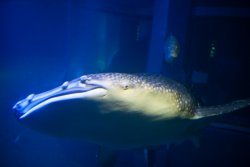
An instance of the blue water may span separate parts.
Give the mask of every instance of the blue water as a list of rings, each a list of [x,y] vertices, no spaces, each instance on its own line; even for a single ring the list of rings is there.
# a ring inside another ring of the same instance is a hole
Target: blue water
[[[0,2],[0,107],[0,167],[9,167],[53,167],[57,166],[66,167],[92,167],[96,165],[96,157],[98,146],[84,141],[52,137],[39,133],[21,125],[14,116],[11,109],[16,102],[32,93],[38,93],[48,90],[61,84],[66,80],[70,80],[85,74],[101,72],[124,72],[131,73],[156,72],[186,83],[202,105],[218,104],[238,99],[250,98],[249,78],[250,48],[249,17],[192,17],[185,14],[187,7],[176,4],[172,2],[166,25],[160,25],[161,18],[154,18],[165,11],[156,12],[157,5],[161,5],[161,0],[154,7],[154,1],[95,1],[75,1],[67,0],[59,1],[5,0]],[[177,145],[165,145],[154,148],[156,167],[207,166],[248,166],[250,149],[250,116],[249,107],[238,112],[226,116],[217,122],[241,128],[232,129],[228,126],[221,128],[209,126],[201,133],[200,146],[196,149],[189,140]],[[123,167],[129,166],[133,167],[146,166],[143,148],[134,150],[118,150],[116,166]],[[173,32],[181,43],[179,56],[177,62],[170,64],[165,61],[162,51],[165,36]],[[211,43],[215,41],[216,50],[213,58],[209,57]]]

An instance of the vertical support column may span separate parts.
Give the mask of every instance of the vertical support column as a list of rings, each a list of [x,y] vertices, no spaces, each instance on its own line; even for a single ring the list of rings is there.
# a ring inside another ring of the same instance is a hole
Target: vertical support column
[[[159,73],[161,69],[163,58],[162,58],[164,43],[165,36],[167,29],[168,25],[169,5],[170,0],[156,0],[155,3],[154,9],[154,13],[152,27],[152,32],[151,36],[149,52],[147,64],[147,72],[154,73]]]
[[[188,40],[190,32],[190,28],[189,28],[191,21],[192,7],[191,0],[173,0],[170,2],[169,15],[168,24],[167,35],[170,35],[171,34],[175,36],[179,42],[180,46],[180,51],[176,64],[179,68],[182,68],[184,58],[187,54],[189,45]]]

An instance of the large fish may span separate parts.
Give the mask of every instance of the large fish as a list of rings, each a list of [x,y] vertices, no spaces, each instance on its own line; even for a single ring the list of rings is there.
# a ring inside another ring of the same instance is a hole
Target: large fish
[[[65,83],[58,87],[49,91],[37,95],[32,94],[17,103],[13,108],[19,121],[32,128],[45,133],[57,136],[62,136],[76,138],[83,138],[88,141],[112,148],[125,148],[144,147],[166,143],[178,142],[191,137],[196,134],[199,129],[206,124],[208,118],[212,118],[250,105],[250,100],[240,100],[225,105],[203,108],[199,107],[194,99],[184,86],[172,80],[158,75],[110,73],[103,73],[101,74],[95,74],[85,75],[81,77]]]

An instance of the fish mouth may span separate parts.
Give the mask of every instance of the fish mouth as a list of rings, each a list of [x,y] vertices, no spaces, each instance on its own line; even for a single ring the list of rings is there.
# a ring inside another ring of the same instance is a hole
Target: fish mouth
[[[85,100],[84,99],[92,100],[99,99],[103,97],[107,94],[107,89],[99,85],[95,85],[83,83],[82,84],[81,80],[74,80],[70,82],[64,82],[64,84],[58,87],[43,93],[37,94],[32,94],[28,96],[24,99],[17,102],[13,107],[13,109],[15,113],[19,120],[23,119],[29,116],[33,113],[46,106],[50,104],[62,101],[67,101],[79,99]]]

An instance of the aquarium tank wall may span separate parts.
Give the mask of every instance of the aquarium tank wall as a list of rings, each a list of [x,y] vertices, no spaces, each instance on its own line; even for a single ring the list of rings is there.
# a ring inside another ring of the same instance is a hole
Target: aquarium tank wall
[[[218,105],[241,99],[250,99],[250,81],[249,77],[250,65],[250,6],[247,0],[85,0],[1,0],[0,5],[0,101],[1,110],[0,115],[0,167],[53,167],[57,166],[66,167],[93,167],[98,166],[97,158],[102,149],[99,145],[88,142],[84,140],[55,137],[37,132],[20,124],[12,110],[13,104],[31,94],[44,92],[60,85],[65,81],[74,79],[86,74],[111,72],[139,74],[143,73],[161,75],[177,81],[185,85],[197,101],[198,106]],[[250,106],[235,112],[227,114],[217,118],[205,127],[198,136],[199,140],[194,139],[186,140],[174,144],[166,143],[159,145],[133,149],[123,149],[115,150],[106,166],[125,167],[142,167],[219,166],[233,167],[238,166],[249,166],[250,142]]]

